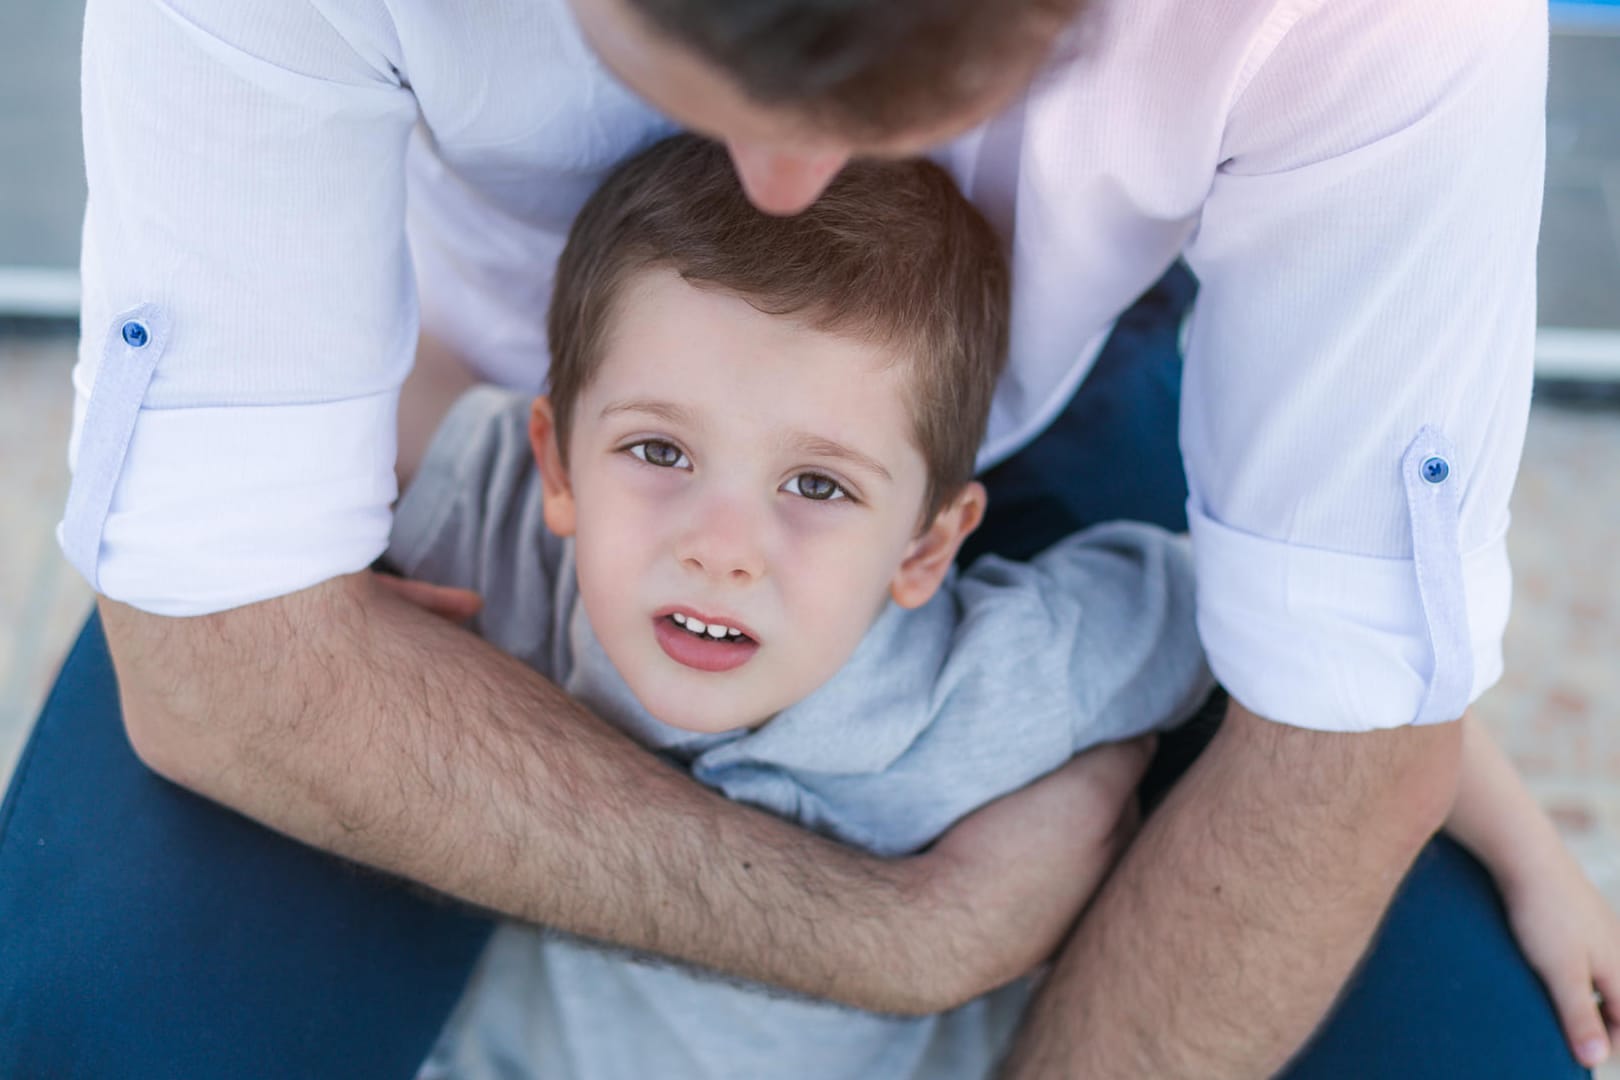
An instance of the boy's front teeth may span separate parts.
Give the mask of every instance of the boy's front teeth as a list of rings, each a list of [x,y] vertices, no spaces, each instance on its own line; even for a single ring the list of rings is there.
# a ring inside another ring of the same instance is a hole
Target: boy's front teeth
[[[706,636],[717,640],[729,637],[734,638],[741,636],[740,631],[718,624],[706,624],[697,618],[678,613],[671,615],[673,621],[695,635]]]

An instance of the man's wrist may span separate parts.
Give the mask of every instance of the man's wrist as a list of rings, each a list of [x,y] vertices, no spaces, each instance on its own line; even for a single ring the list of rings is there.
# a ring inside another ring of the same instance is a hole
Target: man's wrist
[[[934,849],[896,863],[903,902],[893,932],[896,954],[905,957],[906,969],[920,976],[901,991],[909,998],[906,1014],[924,1015],[952,1010],[1025,973],[1021,970],[1009,970],[1005,948],[998,949],[970,901],[982,888],[974,871],[984,872],[946,852]]]

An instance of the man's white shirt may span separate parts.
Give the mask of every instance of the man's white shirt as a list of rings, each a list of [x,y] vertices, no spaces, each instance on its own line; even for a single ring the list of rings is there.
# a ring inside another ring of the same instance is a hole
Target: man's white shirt
[[[1347,731],[1451,719],[1499,676],[1510,585],[1504,537],[1529,402],[1543,152],[1547,9],[1539,0],[1094,0],[1050,67],[1012,110],[933,153],[1009,240],[1015,282],[1011,363],[996,398],[981,465],[1007,458],[1048,424],[1084,377],[1119,313],[1182,254],[1202,283],[1188,333],[1181,425],[1199,589],[1199,629],[1217,677],[1250,710],[1298,726]],[[70,459],[75,477],[58,538],[96,590],[156,614],[199,615],[282,595],[370,565],[388,543],[397,395],[424,325],[499,383],[538,391],[545,372],[544,316],[554,262],[575,211],[615,162],[675,129],[606,73],[582,42],[564,0],[489,0],[474,14],[431,0],[89,0],[83,63],[88,206],[83,246],[83,328]]]

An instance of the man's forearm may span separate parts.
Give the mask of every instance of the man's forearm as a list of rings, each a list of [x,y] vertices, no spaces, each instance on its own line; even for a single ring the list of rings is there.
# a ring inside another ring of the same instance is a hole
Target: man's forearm
[[[1443,819],[1456,787],[1457,724],[1356,735],[1315,733],[1268,724],[1234,704],[1216,738],[1154,814],[1070,939],[1027,1019],[1004,1075],[1015,1077],[1259,1078],[1275,1073],[1301,1047],[1351,974],[1412,858]]]
[[[885,862],[855,853],[703,789],[587,714],[537,674],[464,631],[419,611],[359,575],[254,609],[186,620],[161,620],[103,600],[102,610],[118,671],[130,735],[142,757],[162,774],[298,839],[508,915],[814,994],[889,1011],[919,1011],[949,1004],[952,970],[980,978],[974,953],[991,945],[972,933],[978,915],[956,910],[949,889],[919,889],[918,861]],[[900,930],[918,922],[952,934],[927,942]]]

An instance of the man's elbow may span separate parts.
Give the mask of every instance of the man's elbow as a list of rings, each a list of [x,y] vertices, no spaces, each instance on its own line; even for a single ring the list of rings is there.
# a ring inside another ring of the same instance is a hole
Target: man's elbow
[[[329,651],[326,635],[334,624],[355,622],[340,616],[341,610],[354,610],[365,583],[358,574],[287,596],[215,614],[181,618],[153,615],[103,597],[97,602],[116,672],[126,734],[137,757],[154,772],[180,785],[206,794],[211,780],[230,768],[246,749],[303,721],[304,706],[333,691],[334,672],[325,665],[299,662],[307,653]],[[272,696],[280,694],[282,708],[268,709]]]
[[[204,762],[211,757],[217,758],[219,750],[196,736],[198,728],[195,718],[182,715],[175,708],[133,688],[126,688],[126,682],[120,674],[120,705],[126,737],[136,757],[148,770],[170,782],[204,795],[202,780],[209,770]]]
[[[167,780],[182,784],[183,764],[173,749],[177,740],[163,738],[164,718],[130,699],[128,695],[120,692],[123,725],[127,739],[136,757],[146,768]]]
[[[1460,781],[1463,743],[1461,722],[1452,722],[1399,729],[1385,734],[1401,743],[1393,755],[1395,767],[1386,794],[1389,822],[1410,845],[1418,848],[1442,828],[1454,805]]]
[[[137,758],[151,771],[179,785],[191,787],[189,780],[195,773],[203,744],[194,736],[198,730],[197,717],[186,715],[189,696],[183,688],[197,676],[189,661],[192,649],[175,647],[194,635],[175,624],[180,620],[151,615],[103,597],[98,600],[98,608],[116,673],[121,713],[126,736]]]

